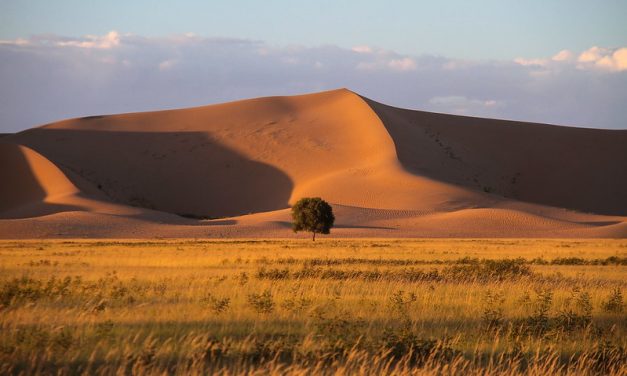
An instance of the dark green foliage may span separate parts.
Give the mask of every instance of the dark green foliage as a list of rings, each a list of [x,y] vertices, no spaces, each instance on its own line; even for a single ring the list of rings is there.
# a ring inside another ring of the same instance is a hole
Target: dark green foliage
[[[579,329],[583,329],[592,323],[592,309],[593,311],[591,300],[589,293],[580,291],[577,287],[572,291],[572,296],[568,299],[566,308],[557,316],[556,328],[565,331],[571,331]]]
[[[393,293],[390,299],[390,307],[392,311],[404,317],[408,316],[411,307],[413,303],[417,301],[417,297],[415,293],[406,293],[402,290],[398,290],[397,292]]]
[[[329,234],[330,230],[334,223],[335,218],[330,205],[325,201],[320,198],[301,198],[292,208],[293,232],[304,231],[312,232],[314,242],[316,233],[325,234]]]
[[[622,313],[623,309],[623,301],[622,292],[620,288],[616,287],[613,290],[610,296],[607,301],[603,303],[603,309],[608,312],[618,313]]]
[[[266,289],[263,293],[259,294],[255,293],[248,294],[248,302],[253,309],[259,313],[272,313],[274,310],[275,304],[270,290]]]
[[[288,279],[290,278],[289,269],[280,269],[276,268],[270,269],[262,268],[257,271],[256,277],[259,279],[277,280]]]
[[[488,290],[484,298],[484,306],[482,318],[483,323],[484,327],[487,331],[491,331],[500,327],[503,323],[503,309],[502,305],[504,301],[504,297],[503,293],[499,292],[493,292]]]
[[[12,280],[4,281],[0,287],[0,308],[9,306],[25,302],[33,302],[45,298],[52,299],[70,295],[71,289],[82,283],[79,277],[74,278],[68,277],[61,279],[53,277],[46,281],[36,280],[25,276],[21,278],[13,278]]]
[[[201,303],[205,305],[212,311],[216,314],[220,314],[228,310],[230,306],[230,298],[228,297],[222,298],[216,297],[209,292],[205,297],[201,299]]]
[[[467,260],[467,263],[452,266],[444,269],[443,273],[452,279],[460,281],[498,281],[511,280],[526,276],[532,275],[530,267],[526,265],[524,259],[520,259],[486,260],[473,262],[472,260]]]
[[[533,305],[533,312],[527,319],[526,325],[529,332],[536,334],[542,334],[546,332],[550,329],[550,322],[549,313],[553,300],[553,291],[546,289],[537,291],[537,297]]]
[[[451,361],[458,353],[445,341],[441,341],[430,339],[421,339],[411,330],[411,322],[405,320],[399,329],[386,329],[383,335],[381,353],[386,354],[387,358],[398,361],[404,358],[412,365],[422,365],[430,359],[441,361],[445,363]]]
[[[311,313],[311,323],[313,331],[319,339],[338,350],[337,345],[341,348],[345,345],[349,348],[354,345],[366,325],[364,321],[358,318],[353,317],[347,312],[341,311],[335,312],[329,307],[319,307]]]

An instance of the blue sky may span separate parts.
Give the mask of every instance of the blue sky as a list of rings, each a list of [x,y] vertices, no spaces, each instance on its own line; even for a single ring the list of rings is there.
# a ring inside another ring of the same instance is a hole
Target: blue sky
[[[344,47],[366,44],[407,54],[432,54],[460,58],[484,59],[547,56],[563,49],[583,50],[593,46],[617,47],[627,45],[627,0],[472,0],[424,1],[323,0],[311,1],[276,0],[185,1],[125,0],[97,1],[75,0],[0,0],[0,39],[10,39],[48,33],[75,37],[87,34],[104,34],[112,30],[148,36],[160,36],[192,32],[202,36],[256,39],[272,44],[285,45],[295,44],[308,46],[333,45]]]
[[[188,107],[261,96],[298,94],[345,87],[372,99],[395,106],[438,112],[596,128],[627,129],[627,1],[608,0],[590,1],[574,0],[336,1],[176,1],[0,0],[0,133],[13,132],[70,117]]]

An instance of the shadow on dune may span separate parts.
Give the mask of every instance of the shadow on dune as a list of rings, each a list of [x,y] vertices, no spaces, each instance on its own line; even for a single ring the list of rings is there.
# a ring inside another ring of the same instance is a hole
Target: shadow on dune
[[[388,230],[397,230],[398,228],[379,226],[375,226],[355,225],[345,225],[339,224],[334,226],[334,228],[343,229],[367,229]]]
[[[399,162],[410,172],[437,180],[522,201],[608,215],[627,215],[627,172],[627,130],[612,130],[588,129],[441,114],[395,108],[362,97],[382,121],[394,142]]]
[[[42,184],[32,171],[32,167],[17,144],[0,144],[0,165],[3,166],[0,170],[0,219],[16,219],[47,215],[63,211],[80,210],[80,208],[72,205],[51,204],[42,201],[47,197],[47,192]]]
[[[599,227],[610,226],[622,223],[621,221],[577,221],[573,223],[575,223],[585,225],[594,226]]]
[[[213,140],[204,132],[128,132],[38,128],[15,135],[17,139],[46,157],[62,169],[79,189],[88,192],[97,189],[114,202],[198,218],[218,218],[286,208],[293,186],[291,179],[283,172],[267,164],[255,161]]]
[[[236,220],[210,220],[212,221],[207,221],[202,223],[203,225],[208,226],[230,226],[235,225],[239,222]]]
[[[332,227],[338,229],[368,229],[391,230],[397,230],[397,228],[387,227],[376,226],[354,225],[336,224]],[[287,228],[292,228],[292,223],[287,221],[274,221],[271,223],[274,223],[282,227]]]

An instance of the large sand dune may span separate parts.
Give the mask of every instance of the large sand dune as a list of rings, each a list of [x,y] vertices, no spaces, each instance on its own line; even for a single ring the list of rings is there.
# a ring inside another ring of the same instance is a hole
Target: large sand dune
[[[289,229],[289,205],[303,196],[320,196],[335,205],[338,225],[332,232],[339,236],[462,236],[624,237],[627,233],[627,131],[593,130],[462,117],[392,108],[343,89],[322,93],[290,97],[269,97],[187,109],[70,119],[2,137],[0,147],[1,176],[0,237],[101,236],[112,237],[293,236]]]

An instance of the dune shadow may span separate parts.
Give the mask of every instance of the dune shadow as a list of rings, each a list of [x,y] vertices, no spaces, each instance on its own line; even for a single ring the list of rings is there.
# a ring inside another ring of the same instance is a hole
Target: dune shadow
[[[340,225],[336,225],[333,227],[340,229],[368,229],[387,230],[397,230],[397,228],[380,226],[375,226],[355,225],[344,225],[338,224]]]
[[[81,117],[80,120],[96,120],[104,118],[104,115],[91,115],[89,116]]]
[[[572,209],[584,212],[611,215],[627,215],[627,201],[624,196],[627,189],[627,154],[625,147],[627,143],[627,130],[590,129],[453,115],[403,109],[389,106],[362,97],[380,119],[393,140],[399,162],[408,171],[417,175],[491,194],[526,202]]]
[[[274,210],[286,208],[293,188],[292,180],[282,171],[265,163],[252,160],[238,152],[212,139],[205,132],[131,132],[40,128],[27,131],[17,136],[21,141],[59,166],[79,189],[86,191],[100,190],[113,202],[176,214],[185,213],[185,217],[208,218],[220,218]]]
[[[203,225],[208,226],[228,226],[235,225],[239,222],[236,220],[209,220],[211,221],[206,221],[202,222]]]
[[[4,143],[0,145],[0,165],[4,167],[0,171],[0,199],[0,219],[18,219],[42,216],[59,212],[66,211],[80,210],[80,207],[69,205],[47,203],[43,201],[47,196],[46,190],[32,171],[32,167],[20,149],[18,145],[12,144]]]
[[[336,224],[332,227],[338,229],[368,229],[391,230],[396,230],[396,228],[388,227],[375,226],[355,225]],[[285,228],[290,228],[292,227],[292,223],[288,221],[273,221],[270,223],[273,223]]]
[[[609,226],[619,224],[623,222],[619,221],[577,221],[573,223],[575,223],[584,225],[588,225],[598,227]]]

